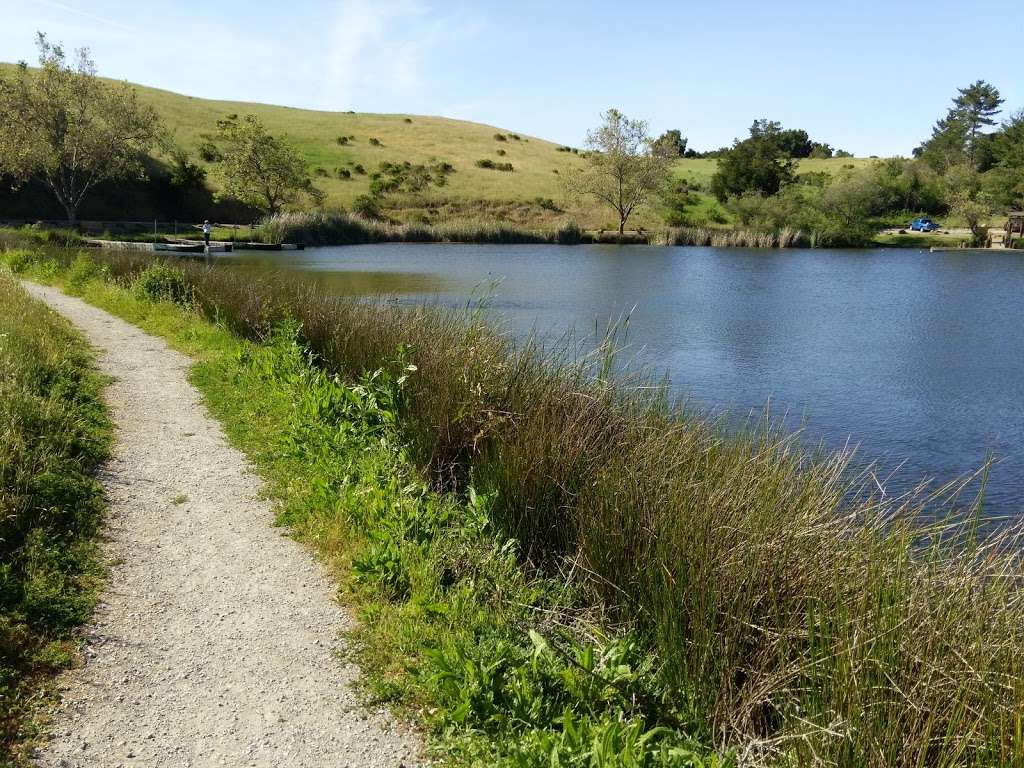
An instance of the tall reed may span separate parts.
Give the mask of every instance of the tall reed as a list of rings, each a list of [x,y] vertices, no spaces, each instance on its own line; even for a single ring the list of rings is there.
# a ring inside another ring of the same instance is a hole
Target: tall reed
[[[471,221],[441,222],[434,224],[396,224],[344,213],[281,213],[267,219],[259,227],[259,236],[268,243],[299,242],[309,245],[342,245],[387,242],[512,243],[544,243],[575,244],[581,241],[582,234],[574,222],[568,221],[556,230],[532,230],[491,221]]]
[[[740,229],[720,229],[705,227],[680,227],[669,229],[665,234],[664,245],[679,245],[722,247],[771,248],[806,247],[812,244],[812,240],[801,231],[785,228],[775,231],[767,231]]]

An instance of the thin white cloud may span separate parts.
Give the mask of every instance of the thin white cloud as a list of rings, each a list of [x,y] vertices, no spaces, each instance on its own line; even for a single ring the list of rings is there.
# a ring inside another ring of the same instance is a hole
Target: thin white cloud
[[[345,0],[337,4],[333,17],[326,30],[326,69],[322,94],[323,106],[336,109],[356,108],[360,94],[405,96],[429,86],[426,71],[430,56],[443,44],[450,45],[462,35],[473,33],[479,26],[471,15],[449,13],[443,16],[420,0]]]
[[[96,15],[80,8],[52,0],[30,0],[35,4],[68,13],[74,14],[86,19],[97,22],[105,26],[121,31],[132,33],[138,32],[134,28],[112,19]]]

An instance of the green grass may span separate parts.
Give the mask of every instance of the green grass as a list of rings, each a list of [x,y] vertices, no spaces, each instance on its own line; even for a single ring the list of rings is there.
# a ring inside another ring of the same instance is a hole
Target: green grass
[[[99,395],[105,382],[93,369],[92,357],[83,339],[55,314],[27,296],[6,273],[0,272],[0,593],[0,763],[21,765],[39,731],[40,705],[51,697],[51,673],[73,664],[77,658],[74,629],[91,616],[102,574],[95,541],[103,510],[102,492],[93,475],[110,444],[110,425]]]
[[[467,761],[522,765],[551,764],[551,753],[580,757],[577,722],[616,745],[629,740],[619,721],[637,722],[639,731],[663,726],[684,751],[735,746],[755,762],[778,765],[895,766],[1024,764],[1024,607],[1019,537],[1012,531],[981,536],[978,506],[948,498],[954,489],[932,489],[933,497],[875,498],[870,477],[849,466],[850,456],[803,451],[792,436],[757,423],[738,434],[668,401],[657,386],[609,378],[610,357],[576,358],[574,350],[538,344],[513,347],[475,314],[339,299],[282,278],[258,279],[240,271],[184,265],[175,277],[150,271],[151,257],[100,252],[88,298],[201,354],[209,339],[235,350],[194,373],[212,406],[278,490],[284,520],[323,552],[350,583],[364,621],[358,651],[379,695],[422,708],[438,744]],[[124,284],[185,286],[195,298],[194,314],[148,298],[152,292],[99,282],[108,275]],[[22,261],[21,268],[52,275],[77,257],[53,251]],[[602,699],[583,684],[597,670]],[[642,764],[659,764],[660,746]],[[219,329],[196,320],[216,317]]]

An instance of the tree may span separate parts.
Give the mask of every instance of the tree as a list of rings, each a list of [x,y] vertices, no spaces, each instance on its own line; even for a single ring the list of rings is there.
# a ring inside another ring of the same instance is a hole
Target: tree
[[[678,129],[672,129],[664,132],[654,143],[666,153],[678,157],[682,157],[686,155],[688,139],[683,137]]]
[[[89,192],[100,182],[109,179],[145,176],[141,158],[162,138],[159,120],[153,109],[139,104],[134,90],[126,84],[109,85],[99,79],[87,49],[78,49],[74,65],[67,62],[63,46],[50,44],[43,33],[38,33],[39,70],[32,70],[22,61],[8,78],[0,78],[0,171],[13,177],[17,185],[35,176],[50,190],[66,213],[69,224],[76,224],[79,207]]]
[[[1005,206],[1016,207],[1024,205],[1024,110],[1020,110],[1005,121],[998,132],[992,136],[992,152],[995,162],[994,168],[985,175],[985,181],[995,201]]]
[[[987,223],[992,211],[992,207],[987,194],[982,187],[980,174],[971,166],[966,164],[949,169],[944,179],[945,185],[946,201],[950,209],[950,213],[964,219],[971,231],[975,245],[984,245],[988,230]]]
[[[566,176],[566,191],[575,196],[592,196],[602,201],[615,210],[619,218],[619,235],[623,234],[628,217],[654,194],[662,189],[670,175],[672,164],[677,156],[649,137],[647,122],[640,120],[631,120],[614,108],[603,114],[602,125],[587,133],[587,145],[592,151],[587,154],[585,166]]]
[[[723,153],[718,160],[718,169],[711,181],[711,191],[722,203],[731,196],[754,192],[766,195],[773,195],[794,179],[794,163],[780,139],[782,131],[780,123],[757,119],[751,127],[750,137],[742,141],[736,140],[731,148]]]
[[[812,142],[811,150],[807,156],[811,158],[820,159],[827,159],[833,157],[834,150],[828,143],[818,142]]]
[[[931,138],[914,152],[941,172],[965,161],[975,167],[983,137],[982,128],[996,124],[994,116],[999,113],[1003,100],[995,87],[981,79],[968,86],[960,89],[945,117],[937,121],[933,129]]]
[[[322,198],[322,193],[314,187],[303,158],[296,150],[281,139],[270,135],[254,115],[246,115],[240,119],[236,114],[218,121],[218,138],[224,145],[218,171],[223,183],[218,197],[232,197],[272,215],[280,211],[282,206],[295,202],[301,194],[307,194],[318,204]]]
[[[995,125],[995,115],[999,113],[1003,100],[995,87],[981,79],[965,88],[958,89],[959,94],[954,100],[954,111],[962,122],[966,130],[968,159],[973,165],[975,161],[979,132],[983,127]]]

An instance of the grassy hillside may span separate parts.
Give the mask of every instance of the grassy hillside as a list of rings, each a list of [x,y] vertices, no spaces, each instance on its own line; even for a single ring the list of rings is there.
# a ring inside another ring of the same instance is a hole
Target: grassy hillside
[[[349,207],[355,196],[368,192],[370,177],[383,161],[425,163],[435,159],[446,161],[456,168],[443,188],[432,188],[419,198],[394,199],[405,219],[426,213],[426,203],[432,208],[431,215],[446,218],[477,217],[519,223],[556,224],[571,214],[584,226],[615,228],[615,218],[592,203],[577,204],[566,200],[559,178],[568,170],[584,161],[577,155],[560,150],[557,144],[505,128],[434,116],[315,111],[254,103],[202,99],[136,84],[140,98],[155,108],[177,144],[199,162],[199,146],[215,133],[217,120],[231,114],[255,114],[272,133],[286,135],[306,158],[318,187],[325,192],[325,207]],[[676,176],[702,188],[715,171],[715,159],[683,159],[678,162]],[[861,159],[802,160],[799,171],[838,172],[846,165],[871,162]],[[475,167],[476,161],[485,159],[513,164],[513,173]],[[635,222],[646,226],[661,223],[656,211],[642,212]],[[538,199],[554,200],[559,211],[538,203]],[[352,179],[340,178],[338,170],[349,169]],[[717,208],[711,199],[701,201],[701,207]],[[216,175],[211,167],[209,181],[216,187]],[[336,139],[351,136],[343,147]],[[380,146],[371,145],[371,138],[380,141]],[[365,175],[353,170],[362,165]]]

